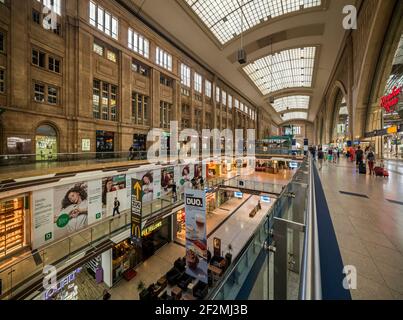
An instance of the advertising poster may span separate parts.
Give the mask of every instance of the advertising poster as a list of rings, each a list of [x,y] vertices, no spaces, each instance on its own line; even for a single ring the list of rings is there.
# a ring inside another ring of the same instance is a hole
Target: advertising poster
[[[93,181],[89,181],[88,184],[88,225],[90,225],[102,219],[102,180],[95,180]]]
[[[170,196],[172,193],[172,187],[175,181],[174,176],[174,167],[167,167],[161,169],[161,196],[163,197]]]
[[[154,177],[153,185],[154,183],[153,190],[153,200],[160,199],[161,197],[161,169],[159,169],[153,171],[153,179]]]
[[[185,188],[185,208],[186,216],[185,220],[186,228],[186,273],[195,278],[207,284],[208,282],[207,244],[206,225],[206,195],[203,190],[191,189]]]
[[[53,213],[54,209],[53,202],[53,189],[47,189],[45,190],[35,191],[32,196],[33,202],[33,215],[32,220],[33,242],[32,246],[34,250],[35,249],[46,244],[51,241],[55,240],[53,230],[53,219],[54,221]]]
[[[74,184],[61,186],[54,188],[54,232],[55,240],[69,234],[80,230],[84,228],[88,225],[88,182],[80,182]]]
[[[138,177],[141,182],[142,188],[142,202],[143,204],[148,203],[153,201],[154,185],[154,176],[153,171],[148,171],[146,172],[138,173]]]
[[[142,201],[142,193],[143,188],[142,181],[138,179],[131,179],[131,189],[130,187],[131,193],[131,239],[136,245],[141,246],[141,231]]]
[[[121,175],[117,175],[112,177],[107,177],[102,179],[102,199],[103,213],[106,218],[113,215],[115,197],[120,203],[119,212],[128,209],[127,199],[126,180],[126,174]]]
[[[190,165],[184,165],[180,166],[180,172],[178,188],[179,186],[179,192],[182,193],[184,192],[185,188],[191,188],[192,186],[191,181],[193,177],[194,167],[195,166],[188,164]]]

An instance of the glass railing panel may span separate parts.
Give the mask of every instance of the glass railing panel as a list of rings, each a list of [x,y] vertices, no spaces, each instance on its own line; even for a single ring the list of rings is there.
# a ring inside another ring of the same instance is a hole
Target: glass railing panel
[[[104,223],[101,223],[97,225],[92,228],[92,243],[96,241],[98,241],[108,236],[109,234],[109,221],[105,221]],[[116,219],[120,219],[124,217],[119,217]]]
[[[68,238],[64,240],[56,243],[44,249],[43,254],[44,252],[44,264],[47,265],[52,265],[59,261],[70,254],[70,238],[69,240]]]
[[[112,234],[118,230],[119,230],[125,227],[127,223],[129,223],[130,220],[129,219],[130,214],[129,213],[125,213],[125,215],[111,220],[109,221],[110,225],[110,229]]]
[[[73,253],[79,250],[80,249],[85,247],[91,244],[91,229],[89,229],[72,236],[72,237],[68,238],[70,239],[70,252]]]
[[[39,273],[43,273],[43,257],[41,254],[40,260],[42,261],[37,261],[36,263],[33,257],[29,257],[21,261],[17,264],[15,264],[12,268],[12,286],[15,287],[26,280],[27,279]]]
[[[11,270],[11,268],[8,268],[1,271],[0,272],[0,277],[2,284],[2,294],[4,295],[12,289]],[[2,297],[2,299],[5,299],[7,297]]]

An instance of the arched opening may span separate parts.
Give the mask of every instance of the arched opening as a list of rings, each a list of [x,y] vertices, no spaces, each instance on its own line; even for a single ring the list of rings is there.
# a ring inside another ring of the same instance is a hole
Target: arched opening
[[[333,138],[333,142],[341,149],[346,147],[348,139],[349,141],[350,124],[350,120],[346,97],[340,89],[339,89],[336,96],[334,110],[334,114],[333,129],[332,127],[333,132],[332,136]]]
[[[57,160],[58,144],[58,136],[57,132],[54,127],[48,124],[44,124],[39,126],[36,130],[35,135],[35,139],[36,161],[52,160]]]

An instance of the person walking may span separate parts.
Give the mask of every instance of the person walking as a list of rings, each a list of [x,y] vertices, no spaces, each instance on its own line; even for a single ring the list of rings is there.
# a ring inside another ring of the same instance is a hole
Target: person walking
[[[119,212],[120,204],[120,203],[118,199],[117,198],[116,196],[114,200],[114,202],[113,215],[114,217],[116,212],[119,216],[120,214],[120,210]]]
[[[372,175],[375,173],[374,170],[375,157],[374,153],[371,148],[369,148],[368,153],[366,158],[368,163],[369,170],[369,174]]]
[[[333,163],[337,163],[338,157],[338,148],[334,148],[333,151]]]
[[[319,168],[317,169],[321,170],[323,165],[324,155],[323,151],[321,146],[319,146],[318,153],[318,160]]]
[[[128,156],[129,160],[134,160],[135,153],[134,152],[134,148],[132,145],[129,149],[129,154]]]

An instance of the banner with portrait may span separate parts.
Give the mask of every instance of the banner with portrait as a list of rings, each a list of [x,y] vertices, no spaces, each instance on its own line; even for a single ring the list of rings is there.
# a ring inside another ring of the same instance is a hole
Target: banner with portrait
[[[191,189],[187,188],[185,190],[185,209],[186,215],[185,219],[186,231],[186,273],[195,278],[207,284],[208,282],[207,244],[206,219],[206,195],[204,190]]]
[[[178,182],[177,186],[180,193],[183,193],[186,188],[192,188],[192,184],[191,181],[193,177],[194,173],[194,165],[192,164],[186,164],[188,165],[183,165],[179,166],[180,170],[180,172],[178,178]]]
[[[150,171],[147,171],[136,173],[136,178],[140,180],[142,185],[142,202],[144,206],[144,204],[152,202],[154,198],[154,171],[152,170],[148,170]]]
[[[119,210],[120,212],[129,209],[129,205],[127,202],[126,177],[126,174],[121,174],[123,175],[119,175],[103,178],[102,181],[102,198],[103,214],[106,218],[113,215],[115,199],[119,201],[120,205]]]
[[[70,184],[33,192],[32,234],[33,242],[32,247],[34,249],[78,231],[102,219],[102,184],[101,180],[87,181]]]
[[[172,188],[175,181],[175,171],[173,166],[169,167],[166,167],[161,169],[161,197],[166,197],[171,195],[172,193]]]

